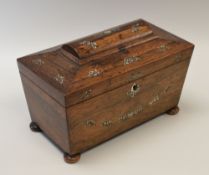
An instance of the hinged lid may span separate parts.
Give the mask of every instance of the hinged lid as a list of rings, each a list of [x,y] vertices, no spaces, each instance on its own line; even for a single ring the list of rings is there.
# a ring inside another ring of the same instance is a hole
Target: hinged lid
[[[101,32],[63,45],[55,48],[21,58],[18,60],[20,72],[26,76],[38,86],[45,91],[57,101],[64,106],[69,106],[88,99],[105,92],[118,87],[134,80],[158,70],[170,64],[174,64],[173,57],[175,54],[175,59],[185,59],[190,57],[194,46],[190,43],[175,36],[143,20],[136,20],[136,21],[123,25],[106,30]]]

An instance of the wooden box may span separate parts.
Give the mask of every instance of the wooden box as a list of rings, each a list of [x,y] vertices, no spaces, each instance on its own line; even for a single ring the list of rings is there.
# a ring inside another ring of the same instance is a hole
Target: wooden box
[[[72,163],[78,161],[81,153],[123,132],[155,117],[162,113],[175,114],[178,112],[178,103],[193,50],[194,45],[155,26],[143,20],[138,20],[97,33],[72,42],[18,59],[18,65],[32,121],[30,126],[33,131],[41,131],[57,145],[64,153],[65,162]]]

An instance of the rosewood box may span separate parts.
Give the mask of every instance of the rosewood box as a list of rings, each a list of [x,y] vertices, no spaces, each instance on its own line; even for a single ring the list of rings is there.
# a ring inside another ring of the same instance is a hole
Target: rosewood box
[[[73,163],[79,160],[81,153],[123,132],[155,117],[163,113],[175,114],[179,111],[178,104],[194,45],[143,20],[138,20],[109,29],[44,51],[20,58],[17,61],[28,106],[32,122],[30,125],[31,130],[36,131],[41,131],[61,149],[64,153],[64,158],[66,162]]]

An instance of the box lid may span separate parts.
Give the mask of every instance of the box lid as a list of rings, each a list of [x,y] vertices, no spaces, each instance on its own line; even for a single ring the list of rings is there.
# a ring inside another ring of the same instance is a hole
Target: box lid
[[[176,60],[190,58],[191,56],[194,45],[159,28],[143,20],[137,20],[132,22],[103,31],[62,45],[54,48],[50,49],[18,59],[18,64],[20,72],[27,77],[62,105],[66,107],[89,99],[118,87],[158,70],[170,64],[174,64]],[[173,57],[175,54],[175,61]]]

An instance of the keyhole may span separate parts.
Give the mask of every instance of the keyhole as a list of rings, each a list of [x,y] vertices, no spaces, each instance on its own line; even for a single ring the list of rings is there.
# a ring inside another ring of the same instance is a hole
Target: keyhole
[[[133,98],[139,91],[140,90],[140,86],[138,84],[134,83],[131,88],[127,93],[127,95]]]
[[[135,92],[138,88],[138,86],[136,85],[135,86],[134,84],[133,89]]]
[[[132,91],[137,92],[138,92],[140,88],[138,84],[133,84],[132,89]]]

